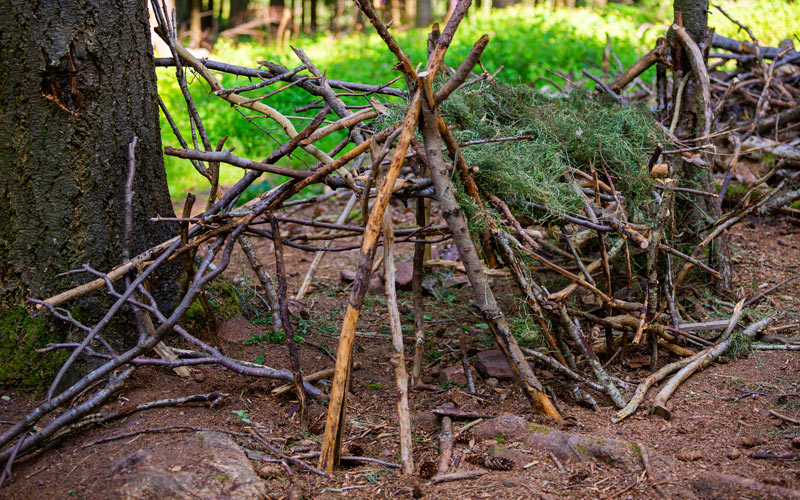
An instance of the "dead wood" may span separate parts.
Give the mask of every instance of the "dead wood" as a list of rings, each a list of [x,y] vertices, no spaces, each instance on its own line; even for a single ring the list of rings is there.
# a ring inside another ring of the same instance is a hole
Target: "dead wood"
[[[755,480],[734,475],[710,471],[704,471],[691,481],[695,492],[703,499],[729,498],[744,497],[765,500],[787,500],[800,499],[800,491],[767,484]]]

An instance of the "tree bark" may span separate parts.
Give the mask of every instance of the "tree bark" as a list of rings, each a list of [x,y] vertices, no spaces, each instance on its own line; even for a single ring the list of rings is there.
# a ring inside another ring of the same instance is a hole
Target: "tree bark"
[[[705,122],[704,108],[711,103],[704,102],[702,87],[691,67],[691,57],[674,32],[670,32],[669,37],[674,67],[673,86],[673,102],[682,99],[675,135],[682,139],[696,138],[706,136],[714,124]],[[675,24],[683,27],[697,45],[705,61],[714,31],[707,29],[709,0],[675,0],[673,6]],[[685,208],[694,230],[699,229],[706,225],[708,219],[717,219],[721,214],[721,207],[713,198],[698,198],[686,204]],[[722,289],[728,289],[730,285],[730,269],[726,237],[722,234],[711,246],[711,260],[722,276],[719,285]],[[710,172],[682,163],[680,175],[686,179],[688,186],[705,191],[714,191],[714,180]],[[688,74],[688,79],[680,97],[680,83]],[[709,141],[705,138],[699,145]]]
[[[138,136],[133,204],[133,233],[131,253],[135,255],[174,234],[172,225],[150,222],[151,216],[173,216],[163,164],[156,99],[156,83],[146,0],[66,0],[58,2],[8,2],[0,12],[0,201],[0,311],[24,305],[26,297],[46,297],[86,281],[85,275],[59,275],[87,263],[97,270],[109,270],[120,262],[125,182],[128,170],[128,145],[134,136]],[[158,299],[172,298],[175,276],[163,276],[152,288]],[[90,310],[97,299],[87,298],[80,304]]]
[[[418,0],[417,4],[416,15],[416,26],[421,27],[430,25],[433,21],[433,5],[432,0]]]

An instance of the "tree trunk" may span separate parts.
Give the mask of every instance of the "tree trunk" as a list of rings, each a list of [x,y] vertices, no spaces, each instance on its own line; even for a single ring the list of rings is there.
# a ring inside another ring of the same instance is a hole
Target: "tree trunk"
[[[190,23],[190,48],[199,48],[202,40],[202,21],[201,16],[202,4],[202,0],[191,0]]]
[[[163,164],[156,99],[156,84],[146,0],[64,0],[57,2],[9,2],[0,12],[0,313],[24,306],[26,297],[44,298],[88,280],[85,275],[59,275],[86,264],[105,272],[120,263],[124,192],[128,168],[128,146],[134,136],[138,137],[133,205],[133,255],[171,236],[173,227],[148,220],[156,215],[173,216]],[[152,285],[157,298],[171,300],[175,277],[162,275],[162,280]],[[86,299],[79,305],[89,311],[96,307],[99,296]],[[124,330],[118,330],[118,340],[125,337]]]
[[[432,0],[419,0],[417,4],[416,19],[416,26],[421,27],[430,25],[433,21],[433,9]]]
[[[701,137],[705,135],[704,106],[701,89],[691,70],[689,56],[674,35],[670,33],[670,42],[675,70],[673,76],[673,105],[679,98],[681,81],[688,76],[681,98],[681,108],[675,134],[678,138],[685,139]],[[707,28],[709,0],[674,0],[674,23],[683,26],[706,58],[714,31]],[[694,230],[698,230],[721,215],[721,207],[714,199],[705,197],[692,200],[685,205],[683,212],[689,214],[689,223]],[[717,268],[722,276],[719,284],[721,289],[728,289],[730,285],[730,268],[726,238],[723,233],[712,243],[710,255],[713,267]],[[687,180],[689,186],[705,191],[715,191],[713,174],[706,170],[683,164],[681,175]],[[699,234],[700,240],[705,235]]]
[[[249,20],[248,17],[249,0],[230,0],[230,8],[229,20],[228,22],[230,28]]]

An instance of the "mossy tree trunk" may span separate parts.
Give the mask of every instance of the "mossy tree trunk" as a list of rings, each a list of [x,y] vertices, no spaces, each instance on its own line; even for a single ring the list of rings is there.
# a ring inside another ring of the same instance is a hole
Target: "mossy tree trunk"
[[[156,86],[146,0],[70,0],[31,2],[11,0],[0,11],[0,313],[19,309],[28,297],[45,298],[89,279],[86,275],[59,275],[87,263],[98,270],[107,271],[120,263],[124,190],[128,169],[128,146],[134,136],[138,136],[136,176],[134,186],[132,255],[170,237],[173,227],[149,221],[153,215],[173,216],[162,158],[156,98]],[[153,284],[157,297],[168,298],[172,277]],[[79,304],[89,310],[98,309],[98,295]]]

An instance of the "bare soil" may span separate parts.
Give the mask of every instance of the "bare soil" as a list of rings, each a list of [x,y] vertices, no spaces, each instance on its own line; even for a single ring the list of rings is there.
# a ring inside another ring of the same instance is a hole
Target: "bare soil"
[[[563,380],[545,369],[536,370],[543,382],[555,392],[568,432],[634,441],[674,461],[675,469],[660,471],[670,483],[685,484],[701,470],[725,472],[788,488],[800,488],[800,461],[752,459],[756,451],[782,455],[794,452],[791,443],[800,428],[770,414],[770,409],[795,419],[800,418],[800,357],[797,353],[756,351],[743,358],[727,359],[692,377],[672,398],[673,417],[669,422],[641,411],[616,426],[608,420],[615,411],[603,394],[594,395],[601,407],[596,412],[573,403]],[[64,440],[15,466],[13,481],[0,491],[0,497],[18,500],[49,498],[107,499],[110,463],[138,450],[159,447],[179,438],[179,434],[153,433],[86,447],[93,441],[131,431],[173,425],[242,431],[249,425],[261,425],[277,446],[318,445],[324,425],[324,403],[313,403],[310,431],[300,430],[296,402],[291,392],[277,397],[270,393],[281,381],[250,379],[213,366],[194,369],[195,380],[181,379],[167,369],[139,368],[128,384],[106,406],[106,410],[152,400],[216,391],[229,394],[219,407],[188,406],[145,411]],[[328,480],[295,468],[291,477],[274,468],[265,480],[273,498],[285,498],[293,485],[307,498],[411,498],[415,489],[426,498],[657,498],[652,482],[641,473],[628,473],[601,463],[556,463],[550,455],[509,442],[500,444],[530,457],[509,472],[491,472],[477,479],[437,485],[375,465],[348,466]],[[345,451],[356,450],[361,454],[392,462],[398,459],[394,381],[384,301],[381,295],[370,295],[360,322],[355,359],[363,367],[355,372],[348,409]],[[731,238],[737,295],[751,297],[800,270],[800,227],[790,219],[753,220],[733,228]],[[410,393],[416,463],[438,459],[436,445],[439,428],[430,411],[448,400],[463,409],[524,416],[534,423],[552,424],[532,413],[521,391],[511,380],[493,384],[478,379],[477,390],[483,397],[468,394],[458,387],[446,386],[437,392],[415,390]],[[492,341],[470,301],[470,288],[438,286],[438,297],[426,297],[428,334],[425,383],[440,386],[438,370],[457,364],[458,336],[464,325],[473,334],[468,336],[470,352],[492,348]],[[328,254],[304,303],[308,314],[295,325],[296,333],[334,353],[336,336],[349,292],[348,284],[340,282],[340,270],[355,267],[353,252]],[[254,333],[269,331],[255,307],[244,311],[248,318],[224,322],[220,332],[227,355],[253,361],[280,368],[290,367],[286,345],[250,342]],[[800,279],[768,295],[743,322],[765,313],[778,315],[768,335],[795,338],[800,334]],[[725,317],[738,297],[714,298],[704,283],[689,287],[683,300],[690,315],[700,318]],[[5,390],[10,400],[0,400],[0,426],[7,426],[34,406],[41,395]],[[291,292],[298,287],[313,256],[285,247]],[[610,368],[635,383],[651,371],[637,362],[643,355],[632,350]],[[333,361],[318,348],[305,343],[299,348],[305,374],[333,366]],[[494,278],[492,283],[511,315],[517,314],[515,288],[503,278]],[[244,256],[236,255],[225,276],[235,284],[244,277]],[[497,441],[456,443],[456,455],[485,450]],[[269,272],[275,271],[272,244],[264,241],[256,246]],[[414,323],[410,292],[399,297],[404,326]],[[477,468],[462,460],[454,470]],[[244,411],[251,423],[244,422],[234,411]],[[400,251],[410,256],[411,245],[400,245]],[[408,215],[396,221],[397,225],[411,222]],[[258,449],[251,441],[241,441],[244,447]],[[177,464],[188,457],[174,457]],[[414,351],[409,338],[407,352]]]

